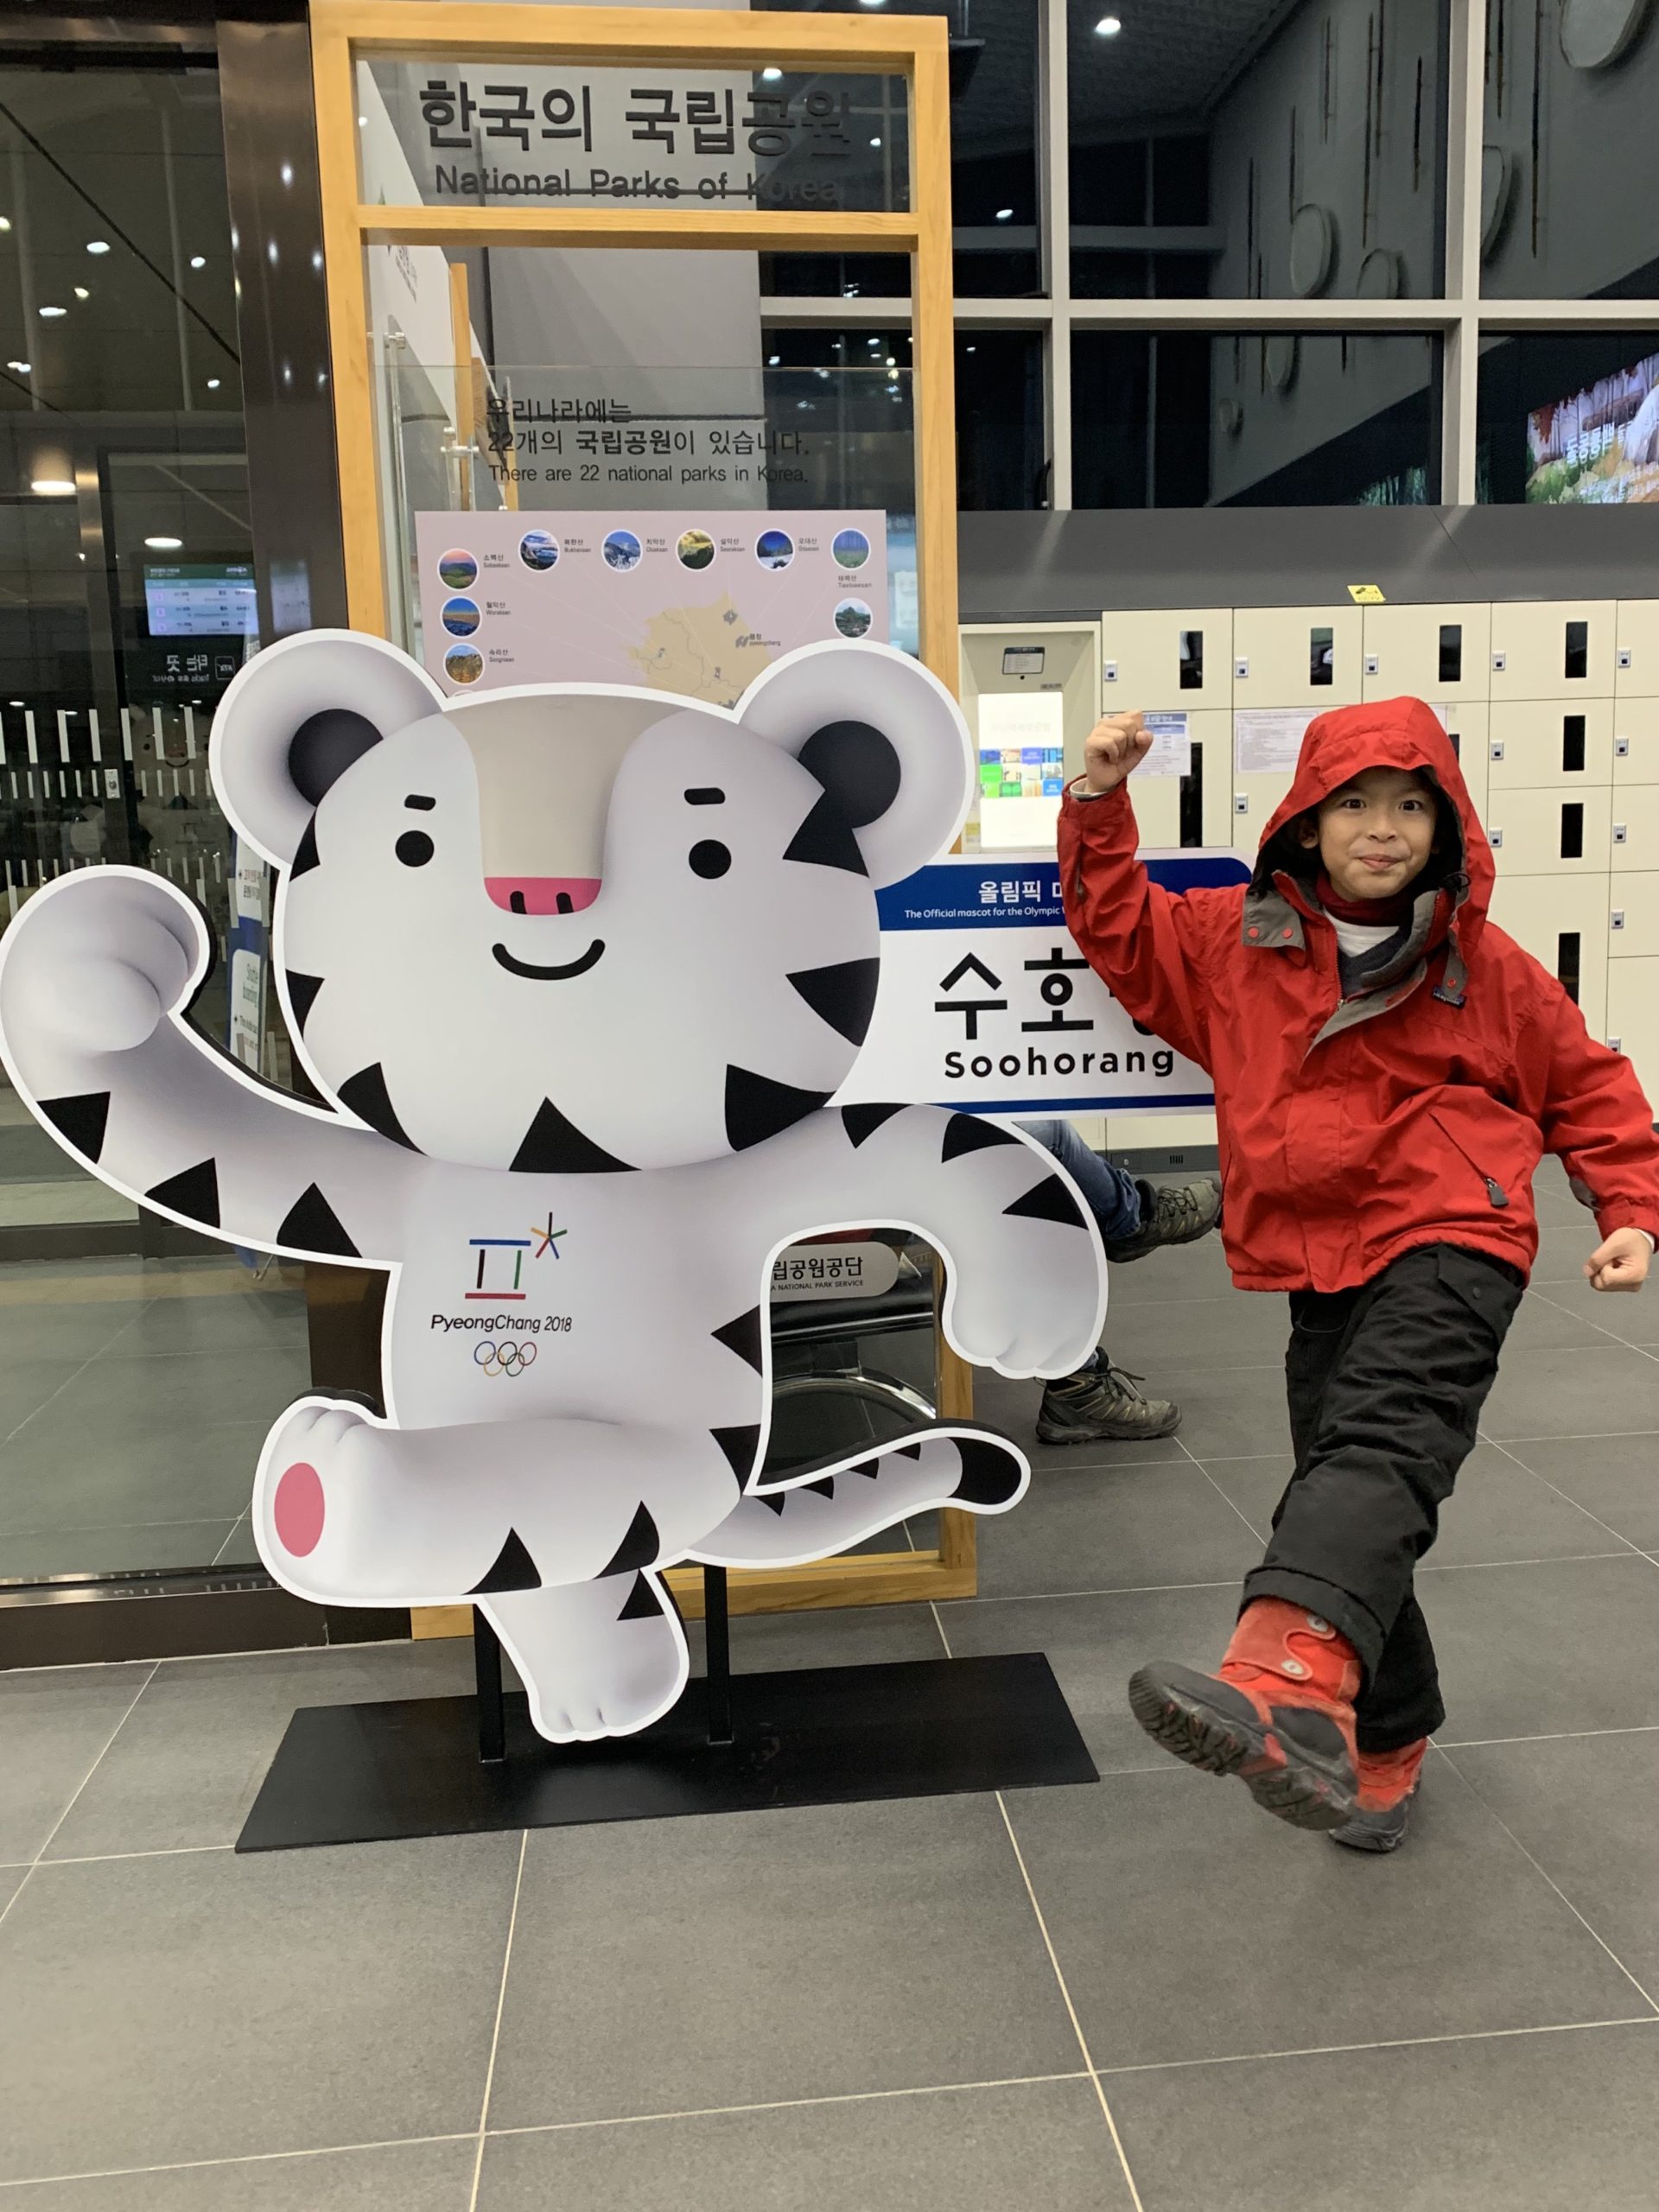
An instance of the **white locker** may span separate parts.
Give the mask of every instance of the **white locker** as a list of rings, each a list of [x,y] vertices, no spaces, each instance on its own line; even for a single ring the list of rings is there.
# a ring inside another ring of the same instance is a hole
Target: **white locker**
[[[1230,842],[1246,852],[1255,852],[1269,820],[1291,787],[1293,777],[1290,773],[1245,772],[1235,770],[1233,779],[1233,819]]]
[[[1659,869],[1647,872],[1624,874],[1611,880],[1610,954],[1614,960],[1627,957],[1659,958]]]
[[[1101,619],[1101,692],[1103,711],[1228,708],[1231,703],[1233,610],[1232,609],[1104,612]]]
[[[1635,785],[1615,793],[1611,827],[1611,865],[1616,875],[1625,872],[1638,873],[1659,869],[1659,785]]]
[[[1659,697],[1659,599],[1621,601],[1618,604],[1616,623],[1615,690],[1620,696]]]
[[[1605,881],[1610,864],[1613,796],[1608,788],[1590,787],[1569,795],[1558,788],[1543,790],[1493,790],[1489,792],[1484,823],[1502,873],[1520,875],[1599,875]]]
[[[1659,957],[1617,960],[1610,963],[1605,1039],[1629,1056],[1649,1102],[1659,1097]]]
[[[1177,847],[1181,843],[1180,828],[1182,779],[1171,776],[1148,776],[1143,772],[1136,772],[1132,778],[1131,795],[1141,845],[1151,848]]]
[[[1611,699],[1582,697],[1576,701],[1512,702],[1491,710],[1488,755],[1488,790],[1560,788],[1565,794],[1585,785],[1609,786],[1613,779],[1614,702]]]
[[[1370,606],[1363,609],[1362,696],[1369,701],[1411,695],[1434,704],[1487,698],[1491,608],[1484,604]]]
[[[1620,697],[1615,699],[1613,712],[1613,781],[1616,787],[1624,785],[1659,784],[1659,698]]]
[[[1492,702],[1611,696],[1615,685],[1615,602],[1552,601],[1546,602],[1500,602],[1492,607],[1490,653],[1490,695]]]
[[[1230,709],[1211,709],[1191,714],[1188,727],[1194,743],[1195,766],[1201,776],[1202,840],[1205,846],[1228,847],[1239,842],[1233,810],[1234,790],[1232,720]],[[1244,840],[1247,850],[1253,846],[1254,838]]]
[[[1460,771],[1476,812],[1484,819],[1486,807],[1489,776],[1488,747],[1490,711],[1484,702],[1446,702],[1446,729],[1458,756]]]
[[[1610,964],[1607,925],[1608,877],[1605,873],[1577,878],[1500,874],[1491,907],[1492,920],[1552,974],[1575,988],[1575,995],[1592,1036],[1604,1033]]]
[[[1111,1151],[1166,1149],[1172,1154],[1172,1171],[1184,1167],[1183,1153],[1192,1154],[1217,1143],[1215,1114],[1192,1109],[1175,1113],[1136,1112],[1115,1114],[1103,1117],[1105,1147]],[[1193,1169],[1194,1175],[1206,1171]]]
[[[1237,608],[1233,623],[1233,706],[1268,708],[1305,707],[1315,710],[1356,703],[1361,700],[1362,609],[1351,606]]]

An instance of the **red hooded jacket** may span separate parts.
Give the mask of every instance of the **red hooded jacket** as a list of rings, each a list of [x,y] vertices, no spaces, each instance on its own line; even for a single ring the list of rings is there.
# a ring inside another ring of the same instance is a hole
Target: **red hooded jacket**
[[[1131,1014],[1208,1071],[1214,1079],[1225,1205],[1222,1233],[1236,1282],[1249,1289],[1332,1291],[1363,1283],[1409,1248],[1442,1241],[1480,1249],[1528,1271],[1538,1249],[1531,1180],[1544,1150],[1560,1154],[1605,1234],[1630,1224],[1659,1236],[1659,1138],[1630,1061],[1592,1039],[1562,985],[1487,918],[1495,864],[1447,737],[1430,708],[1411,698],[1328,712],[1308,728],[1291,791],[1266,828],[1251,885],[1173,896],[1151,883],[1136,859],[1137,833],[1127,784],[1100,798],[1065,798],[1058,844],[1067,919],[1077,944]],[[1335,934],[1287,826],[1364,769],[1379,765],[1426,772],[1455,810],[1463,842],[1415,901],[1411,936],[1401,958],[1364,997],[1342,1000]]]

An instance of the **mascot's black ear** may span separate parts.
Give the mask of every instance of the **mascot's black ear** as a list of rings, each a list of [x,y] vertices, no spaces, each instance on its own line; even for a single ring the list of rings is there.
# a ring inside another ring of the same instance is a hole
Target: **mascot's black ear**
[[[219,804],[242,837],[273,865],[289,868],[322,796],[373,745],[442,710],[444,696],[413,660],[382,640],[347,631],[316,631],[285,639],[257,653],[235,677],[215,715],[211,747],[212,777]]]
[[[380,730],[365,715],[344,708],[327,708],[308,717],[296,729],[289,745],[289,777],[302,797],[315,806],[341,774],[382,738]]]
[[[847,816],[873,884],[896,882],[950,846],[966,815],[973,785],[974,756],[967,727],[950,693],[918,661],[888,645],[837,640],[800,649],[784,657],[760,677],[738,705],[742,725],[794,754]]]
[[[897,798],[901,781],[900,760],[893,744],[881,731],[867,722],[843,719],[823,725],[809,737],[797,757],[834,799],[854,828],[863,828],[886,814]]]

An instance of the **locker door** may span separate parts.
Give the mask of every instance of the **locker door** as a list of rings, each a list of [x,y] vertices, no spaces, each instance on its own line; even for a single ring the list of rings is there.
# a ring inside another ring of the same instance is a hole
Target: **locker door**
[[[1579,878],[1500,874],[1491,908],[1492,920],[1566,984],[1583,1012],[1592,1035],[1604,1034],[1609,975],[1608,877],[1605,873]]]
[[[1234,790],[1231,709],[1215,709],[1193,714],[1189,727],[1194,740],[1196,762],[1201,765],[1201,785],[1198,796],[1202,841],[1205,845],[1228,848],[1237,842],[1233,807]]]
[[[1659,869],[1659,785],[1645,785],[1621,790],[1616,794],[1611,822],[1611,864],[1615,874]]]
[[[1233,706],[1268,709],[1302,706],[1314,710],[1358,702],[1361,697],[1362,609],[1348,607],[1236,609],[1233,625]]]
[[[1181,844],[1181,779],[1172,776],[1148,776],[1143,769],[1135,772],[1130,791],[1141,845],[1151,848],[1171,848]]]
[[[1491,607],[1484,604],[1368,607],[1363,609],[1362,694],[1367,701],[1411,695],[1434,704],[1487,698],[1490,663]]]
[[[1143,709],[1164,710],[1229,707],[1231,702],[1233,611],[1230,609],[1106,613],[1102,615],[1102,700],[1104,712]]]
[[[1616,787],[1623,785],[1659,784],[1659,698],[1621,697],[1615,700],[1613,714],[1613,781]]]
[[[1228,710],[1187,711],[1192,766],[1185,778],[1150,775],[1144,766],[1135,772],[1130,788],[1142,844],[1158,847],[1232,845],[1231,715]]]
[[[1618,601],[1616,619],[1615,690],[1620,697],[1659,697],[1659,600]]]
[[[1659,957],[1659,869],[1649,872],[1624,874],[1610,880],[1611,910],[1609,943],[1610,956],[1615,960],[1625,957]]]
[[[1609,789],[1591,787],[1570,797],[1558,790],[1494,790],[1489,793],[1485,821],[1501,874],[1521,875],[1607,875],[1610,861],[1613,796]]]
[[[1447,734],[1458,755],[1460,771],[1477,814],[1484,819],[1487,803],[1489,767],[1488,756],[1490,710],[1484,702],[1448,702],[1446,707]]]
[[[1560,788],[1567,795],[1585,785],[1608,786],[1613,780],[1614,702],[1610,699],[1582,698],[1576,701],[1510,702],[1491,710],[1488,779],[1490,790]]]
[[[1605,1040],[1630,1057],[1649,1102],[1659,1096],[1659,958],[1635,958],[1611,963]]]
[[[1292,785],[1291,773],[1247,772],[1234,770],[1233,820],[1231,842],[1245,852],[1254,852],[1268,822]]]
[[[1491,608],[1490,696],[1495,704],[1500,701],[1611,696],[1613,690],[1615,602],[1552,601],[1545,602],[1501,602]]]

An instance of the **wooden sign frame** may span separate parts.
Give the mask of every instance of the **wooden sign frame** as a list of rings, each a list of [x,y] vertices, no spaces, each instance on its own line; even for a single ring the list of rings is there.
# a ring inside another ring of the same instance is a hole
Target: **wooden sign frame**
[[[353,627],[387,635],[381,491],[378,479],[365,249],[370,245],[652,248],[906,254],[910,257],[921,658],[955,693],[959,677],[948,53],[944,22],[924,17],[472,3],[453,0],[312,0],[310,25],[347,601]],[[698,200],[646,207],[364,205],[360,194],[354,63],[369,56],[401,56],[435,64],[461,60],[784,67],[904,77],[909,112],[909,209],[865,213],[716,209]],[[797,1568],[732,1571],[730,1608],[743,1613],[969,1597],[977,1586],[973,1516],[944,1510],[937,1549],[851,1555]],[[972,1413],[971,1371],[936,1334],[939,1414],[959,1418]],[[470,1633],[470,1607],[446,1607],[416,1615],[416,1635]],[[684,1613],[701,1612],[701,1573],[691,1567],[668,1575]]]

